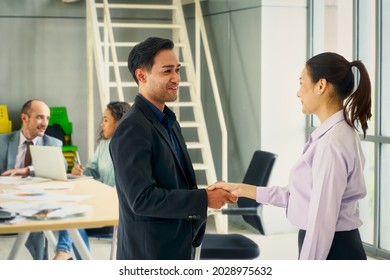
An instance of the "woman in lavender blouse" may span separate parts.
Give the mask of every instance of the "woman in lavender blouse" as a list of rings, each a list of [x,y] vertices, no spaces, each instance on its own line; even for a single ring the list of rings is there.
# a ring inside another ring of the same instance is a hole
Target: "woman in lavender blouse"
[[[239,197],[255,198],[257,202],[286,208],[287,217],[292,224],[299,228],[298,240],[299,252],[299,259],[305,260],[312,259],[332,260],[337,259],[367,259],[358,229],[362,224],[359,215],[359,200],[365,197],[366,191],[363,168],[365,160],[357,131],[360,126],[364,138],[368,127],[367,123],[371,116],[371,83],[366,69],[361,61],[348,61],[343,57],[335,53],[327,53],[318,54],[307,61],[300,78],[300,88],[297,94],[301,101],[303,114],[315,114],[321,123],[312,133],[304,147],[302,156],[293,167],[286,187],[273,186],[269,187],[262,187],[238,183],[220,182],[213,185],[208,189],[222,188],[230,191]],[[354,92],[354,86],[355,78],[352,70],[355,66],[359,71],[360,77],[359,84]]]

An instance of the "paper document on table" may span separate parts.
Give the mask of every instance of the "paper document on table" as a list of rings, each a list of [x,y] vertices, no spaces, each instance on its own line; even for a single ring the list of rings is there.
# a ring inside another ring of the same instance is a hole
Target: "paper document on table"
[[[7,190],[3,190],[3,193],[0,194],[0,198],[11,200],[37,201],[44,202],[79,202],[83,200],[88,199],[92,195],[75,195],[65,194],[54,192],[55,193],[42,191]]]
[[[33,202],[6,202],[0,203],[0,207],[2,210],[9,211],[17,213],[19,217],[42,220],[47,219],[57,219],[64,218],[81,216],[86,214],[92,210],[92,208],[90,205],[80,204],[67,204],[55,203],[41,202],[35,201]]]
[[[56,208],[60,208],[62,205],[58,203],[51,203],[39,201],[29,201],[25,202],[17,201],[9,201],[5,202],[1,202],[0,204],[0,208],[8,211],[12,211],[17,213],[26,212],[36,212],[43,209],[48,209],[48,208],[52,209]]]
[[[44,197],[48,195],[48,194],[44,192],[30,191],[14,190],[16,189],[8,190],[3,190],[3,193],[0,194],[0,198],[10,200],[42,200],[46,199]]]
[[[22,216],[32,219],[41,220],[54,219],[58,219],[74,217],[82,216],[86,214],[91,211],[92,207],[89,205],[63,205],[59,206],[54,207],[50,207],[41,209],[37,211],[24,211],[19,214]]]
[[[0,176],[0,184],[23,185],[21,184],[31,184],[49,181],[53,181],[50,179],[38,177],[34,177],[28,176],[29,177],[15,176]]]
[[[24,190],[31,190],[35,191],[48,190],[59,190],[70,189],[74,187],[74,184],[70,183],[56,182],[53,181],[53,182],[42,184],[25,184],[17,186],[17,189]]]

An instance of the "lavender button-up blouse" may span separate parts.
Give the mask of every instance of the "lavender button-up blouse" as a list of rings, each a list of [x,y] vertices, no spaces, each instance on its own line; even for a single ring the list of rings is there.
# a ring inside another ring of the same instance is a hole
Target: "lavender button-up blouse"
[[[284,187],[257,187],[256,200],[260,203],[269,204],[286,208],[289,221],[300,229],[306,230],[305,238],[299,259],[326,259],[328,254],[336,231],[347,231],[358,228],[362,223],[359,217],[358,201],[366,196],[366,190],[363,172],[365,159],[361,148],[359,136],[354,128],[350,127],[344,119],[343,112],[339,111],[322,123],[311,135],[304,148],[303,154],[291,171],[288,186]]]

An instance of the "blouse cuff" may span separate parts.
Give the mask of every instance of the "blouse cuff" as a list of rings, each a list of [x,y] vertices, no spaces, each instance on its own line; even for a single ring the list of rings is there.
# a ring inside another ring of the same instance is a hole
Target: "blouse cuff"
[[[256,189],[256,200],[258,203],[262,203],[267,204],[269,201],[269,188],[267,187],[261,187],[257,186]]]

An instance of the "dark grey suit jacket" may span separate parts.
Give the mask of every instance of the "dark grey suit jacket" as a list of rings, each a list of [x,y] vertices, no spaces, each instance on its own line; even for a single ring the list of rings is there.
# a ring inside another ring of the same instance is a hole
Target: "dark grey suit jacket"
[[[110,151],[115,171],[116,185],[119,202],[119,218],[117,259],[193,259],[194,248],[200,245],[205,231],[205,222],[207,218],[207,195],[205,189],[197,189],[195,175],[178,122],[174,125],[173,130],[183,154],[185,167],[182,169],[171,142],[164,128],[146,103],[141,97],[137,96],[134,104],[127,114],[121,119],[111,140]]]

